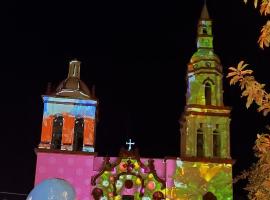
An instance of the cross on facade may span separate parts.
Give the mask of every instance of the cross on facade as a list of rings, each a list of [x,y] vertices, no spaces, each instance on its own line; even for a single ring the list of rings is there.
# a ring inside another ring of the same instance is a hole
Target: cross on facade
[[[130,151],[132,147],[132,145],[135,145],[135,142],[132,142],[130,138],[128,142],[126,142],[126,145],[128,145],[128,151]]]

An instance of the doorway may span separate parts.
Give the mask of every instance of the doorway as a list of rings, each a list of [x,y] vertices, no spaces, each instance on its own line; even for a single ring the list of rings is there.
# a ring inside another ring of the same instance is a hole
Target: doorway
[[[134,200],[134,196],[132,195],[123,195],[122,198],[122,200]]]

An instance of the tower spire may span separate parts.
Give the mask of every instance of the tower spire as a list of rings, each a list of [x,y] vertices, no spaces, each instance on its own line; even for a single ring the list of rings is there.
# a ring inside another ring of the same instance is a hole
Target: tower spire
[[[204,1],[204,5],[203,8],[201,12],[201,16],[200,19],[209,20],[210,18],[209,13],[207,7],[206,0]]]
[[[214,52],[213,46],[212,23],[207,9],[206,2],[204,2],[200,18],[198,23],[197,50],[193,55],[188,66],[187,79],[187,86],[186,101],[187,103],[184,114],[181,121],[181,156],[187,157],[230,158],[230,131],[229,127],[230,123],[230,108],[224,106],[223,101],[222,67],[218,56]]]

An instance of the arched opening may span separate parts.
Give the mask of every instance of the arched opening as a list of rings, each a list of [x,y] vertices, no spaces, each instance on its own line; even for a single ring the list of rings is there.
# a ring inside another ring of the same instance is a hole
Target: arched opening
[[[206,82],[205,85],[205,104],[207,105],[211,105],[211,84],[208,82]]]
[[[217,200],[217,198],[212,192],[208,192],[203,196],[203,200]]]
[[[51,147],[53,149],[61,149],[62,136],[63,120],[63,116],[61,115],[56,115],[55,117],[54,115],[53,124],[52,136]]]
[[[203,130],[202,123],[200,123],[200,128],[197,129],[197,157],[203,157],[204,155],[204,139]]]
[[[218,131],[219,126],[220,125],[216,124],[216,128],[213,132],[213,156],[216,157],[220,157],[220,153],[221,154],[220,152],[221,150],[220,146],[221,140],[219,130]]]
[[[207,34],[207,29],[206,25],[203,25],[202,28],[202,34]]]
[[[83,142],[84,126],[84,119],[82,118],[76,118],[75,121],[74,134],[73,147],[73,151],[82,151],[83,147]]]

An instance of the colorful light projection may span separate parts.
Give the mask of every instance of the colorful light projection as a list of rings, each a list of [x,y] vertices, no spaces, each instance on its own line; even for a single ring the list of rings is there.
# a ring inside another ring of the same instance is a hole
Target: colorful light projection
[[[232,164],[216,163],[190,162],[183,161],[179,159],[176,162],[176,168],[173,176],[174,186],[166,189],[166,199],[175,200],[202,200],[204,195],[210,192],[215,195],[218,200],[233,200],[232,187]]]
[[[202,147],[203,156],[207,157],[211,157],[230,158],[230,119],[229,117],[230,109],[225,107],[220,109],[211,109],[205,108],[195,105],[186,106],[186,114],[182,129],[181,128],[182,137],[181,144],[182,149],[181,151],[183,157],[193,157],[197,156],[198,145],[197,136],[199,132],[203,135]],[[218,138],[215,142],[215,135]],[[212,116],[216,114],[221,116]]]
[[[209,72],[209,69],[204,69],[199,71],[201,72],[199,73],[195,74],[190,74],[188,78],[188,83],[187,100],[187,104],[191,104],[206,105],[207,103],[206,89],[204,85],[209,84],[210,94],[210,104],[215,106],[219,106],[223,105],[222,81],[222,77],[221,75]],[[200,65],[198,64],[197,64],[193,66]]]
[[[114,164],[110,163],[108,158],[105,162],[103,170],[99,174],[92,178],[92,185],[96,187],[92,190],[92,194],[95,200],[100,200],[98,199],[107,200],[119,200],[124,199],[129,196],[133,196],[135,200],[149,200],[153,199],[158,200],[164,199],[165,195],[165,182],[157,176],[154,166],[154,160],[149,160],[147,164],[143,164],[140,160],[136,158],[122,157]]]
[[[60,132],[61,138],[61,150],[73,150],[72,144],[75,139],[74,136],[75,123],[77,122],[76,119],[83,119],[83,137],[83,151],[92,152],[94,151],[94,143],[95,121],[95,116],[97,101],[91,100],[73,99],[69,98],[55,97],[43,96],[44,104],[44,110],[42,127],[41,142],[38,148],[45,148],[50,149],[54,135],[54,130],[55,126],[54,122],[58,116],[63,118],[59,125]]]
[[[74,200],[76,195],[76,193],[73,187],[66,181],[62,179],[52,178],[43,181],[34,187],[35,188],[31,191],[26,200],[46,200],[50,199],[55,200]]]

